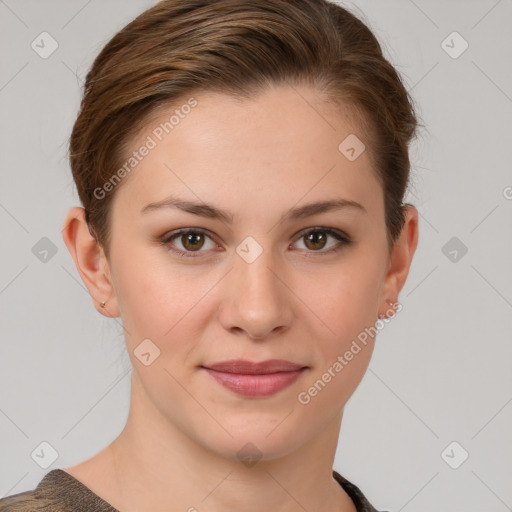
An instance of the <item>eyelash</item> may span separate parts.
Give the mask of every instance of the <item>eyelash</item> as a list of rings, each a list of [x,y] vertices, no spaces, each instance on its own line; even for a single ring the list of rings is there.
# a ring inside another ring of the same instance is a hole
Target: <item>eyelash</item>
[[[297,237],[297,241],[312,233],[321,232],[327,234],[341,242],[331,249],[314,251],[312,250],[305,251],[315,256],[320,256],[335,253],[348,246],[353,242],[350,237],[341,231],[325,227],[315,227],[303,232]],[[185,228],[166,234],[159,239],[159,243],[165,246],[170,251],[184,257],[193,258],[200,257],[202,251],[183,251],[172,246],[171,241],[180,236],[186,234],[194,234],[205,235],[212,239],[208,232],[200,228]]]

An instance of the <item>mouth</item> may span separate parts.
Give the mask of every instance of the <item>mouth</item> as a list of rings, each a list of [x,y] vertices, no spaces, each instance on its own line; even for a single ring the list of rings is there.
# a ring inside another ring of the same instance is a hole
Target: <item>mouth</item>
[[[289,386],[299,378],[300,376],[308,367],[287,361],[274,359],[255,363],[244,360],[234,360],[217,363],[201,367],[220,384],[226,388],[240,395],[250,397],[261,397],[273,395]]]

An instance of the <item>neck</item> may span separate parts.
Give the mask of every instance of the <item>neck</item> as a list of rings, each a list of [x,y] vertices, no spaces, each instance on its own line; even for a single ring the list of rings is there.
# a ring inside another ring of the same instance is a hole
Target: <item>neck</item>
[[[125,428],[118,437],[109,447],[111,463],[117,489],[111,503],[122,512],[145,510],[168,512],[181,511],[198,512],[202,510],[217,512],[228,510],[292,512],[299,510],[324,510],[328,512],[356,512],[355,506],[344,490],[333,478],[332,469],[342,418],[342,411],[336,414],[321,433],[293,451],[268,460],[262,459],[252,464],[214,452],[192,438],[191,433],[182,430],[163,416],[148,400],[138,380],[133,378],[130,412]]]

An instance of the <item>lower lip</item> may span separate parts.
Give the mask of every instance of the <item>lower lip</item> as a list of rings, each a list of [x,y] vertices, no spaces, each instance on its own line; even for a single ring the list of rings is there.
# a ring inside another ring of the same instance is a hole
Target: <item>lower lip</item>
[[[281,372],[269,374],[261,374],[257,375],[226,373],[212,370],[208,368],[204,368],[214,379],[228,389],[238,394],[245,396],[257,397],[270,396],[291,385],[301,374],[306,369],[304,368],[295,371]]]

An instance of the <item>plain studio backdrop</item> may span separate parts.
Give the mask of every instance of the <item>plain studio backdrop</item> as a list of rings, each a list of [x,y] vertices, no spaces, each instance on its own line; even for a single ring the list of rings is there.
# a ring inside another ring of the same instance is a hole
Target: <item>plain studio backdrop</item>
[[[361,488],[376,507],[396,511],[501,512],[512,508],[512,188],[512,30],[512,0],[367,0],[341,3],[368,22],[413,95],[426,128],[411,148],[412,180],[407,198],[420,212],[420,240],[408,280],[399,297],[404,309],[380,332],[367,374],[346,406],[334,468]],[[78,109],[83,79],[94,57],[115,32],[155,2],[144,0],[31,0],[0,0],[1,67],[0,71],[1,149],[0,221],[2,237],[0,276],[1,337],[0,368],[0,497],[32,489],[49,470],[83,461],[109,444],[123,428],[128,412],[131,368],[118,320],[108,319],[96,312],[62,239],[61,229],[66,210],[79,203],[66,156],[67,142]]]

